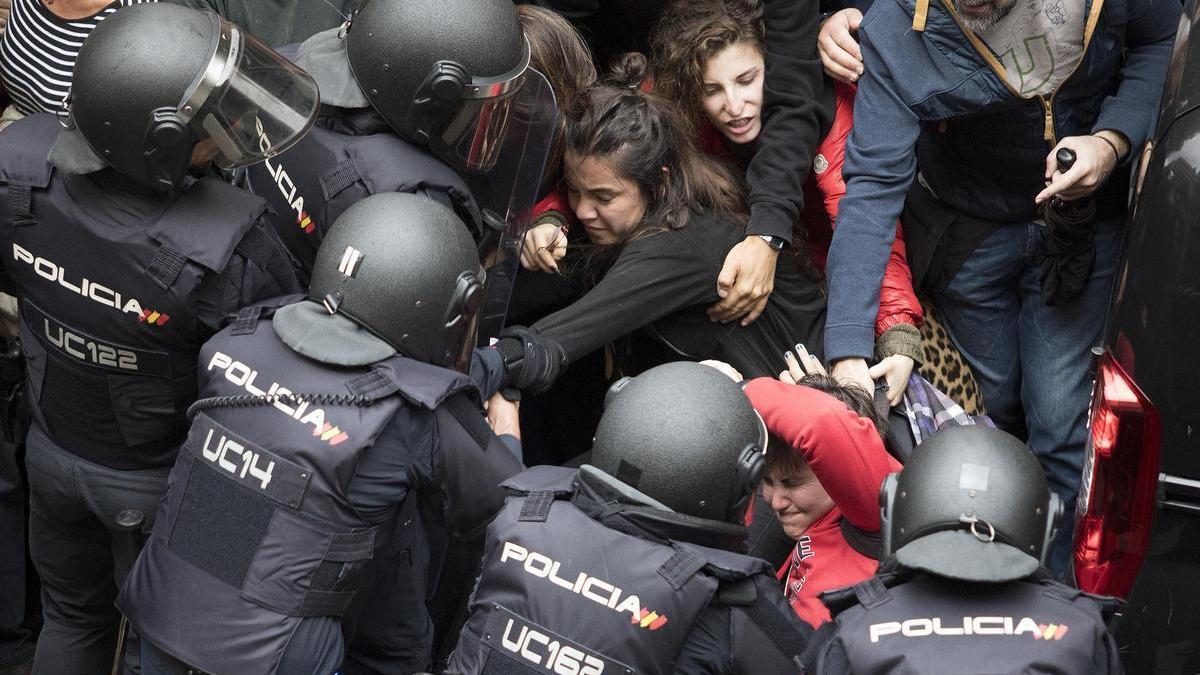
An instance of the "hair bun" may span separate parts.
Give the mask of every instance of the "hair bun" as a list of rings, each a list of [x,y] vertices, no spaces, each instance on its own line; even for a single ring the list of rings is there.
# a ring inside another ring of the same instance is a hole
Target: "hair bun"
[[[605,81],[615,86],[628,89],[638,89],[646,79],[648,74],[648,60],[645,55],[639,52],[627,52],[614,58]]]

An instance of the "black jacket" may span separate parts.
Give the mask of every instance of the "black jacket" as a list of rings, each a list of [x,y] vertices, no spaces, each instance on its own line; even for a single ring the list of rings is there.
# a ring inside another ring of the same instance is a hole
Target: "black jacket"
[[[748,377],[775,375],[786,365],[781,354],[797,342],[804,342],[811,353],[820,355],[825,312],[825,298],[819,281],[805,273],[796,259],[785,253],[776,267],[775,286],[763,315],[747,328],[735,322],[725,324],[710,322],[705,310],[719,300],[716,281],[728,251],[743,237],[739,227],[724,219],[706,214],[694,216],[685,228],[654,233],[627,243],[603,278],[582,299],[534,324],[533,328],[562,345],[571,361],[610,341],[643,329],[685,358],[726,360]]]

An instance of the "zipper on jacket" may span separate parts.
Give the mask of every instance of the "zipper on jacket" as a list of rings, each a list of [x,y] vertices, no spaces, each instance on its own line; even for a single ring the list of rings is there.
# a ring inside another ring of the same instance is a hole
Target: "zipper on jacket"
[[[1053,111],[1053,94],[1046,96],[1039,96],[1038,98],[1044,109],[1044,138],[1053,147],[1057,145]]]

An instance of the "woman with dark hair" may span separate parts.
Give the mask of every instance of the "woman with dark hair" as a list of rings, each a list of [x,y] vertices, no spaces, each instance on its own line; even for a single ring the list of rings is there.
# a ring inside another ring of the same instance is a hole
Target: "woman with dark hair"
[[[608,342],[642,329],[684,359],[720,359],[753,376],[778,373],[782,352],[800,340],[819,353],[824,322],[825,299],[819,282],[806,274],[793,256],[782,256],[775,274],[776,288],[761,319],[750,325],[712,323],[705,310],[717,300],[716,280],[728,251],[742,240],[746,217],[743,188],[726,167],[697,151],[684,115],[668,101],[635,88],[645,74],[636,70],[624,74],[623,87],[605,86],[593,88],[570,115],[564,143],[564,173],[570,205],[588,239],[580,264],[597,280],[589,292],[573,304],[535,323],[532,329],[562,346],[569,361]]]
[[[660,94],[683,105],[696,129],[702,150],[743,172],[755,151],[763,125],[764,41],[761,0],[700,0],[672,3],[660,19],[653,36],[655,89]],[[846,190],[841,175],[845,142],[853,124],[854,86],[837,83],[826,88],[827,105],[835,109],[834,121],[818,148],[811,174],[805,184],[805,206],[793,228],[792,245],[823,271],[840,199]],[[923,360],[919,332],[923,313],[914,293],[902,238],[897,238],[883,279],[876,327],[878,365],[870,371],[873,378],[887,378],[889,402],[898,404],[914,364]]]

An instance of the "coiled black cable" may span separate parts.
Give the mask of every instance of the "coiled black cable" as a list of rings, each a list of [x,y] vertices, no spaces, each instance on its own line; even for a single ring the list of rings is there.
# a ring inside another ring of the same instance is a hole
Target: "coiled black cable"
[[[198,399],[187,408],[186,415],[189,421],[193,420],[198,413],[204,410],[215,408],[266,406],[281,402],[294,406],[302,402],[325,406],[332,405],[368,407],[374,404],[378,399],[360,395],[321,393],[290,393],[286,394],[255,395],[249,394],[230,396],[220,396]]]

